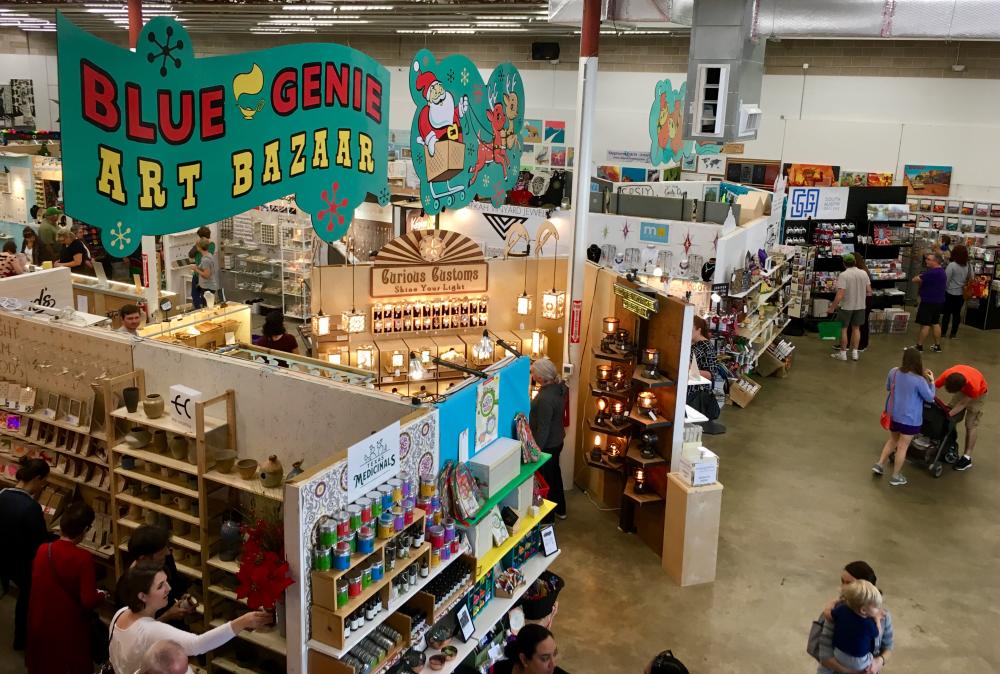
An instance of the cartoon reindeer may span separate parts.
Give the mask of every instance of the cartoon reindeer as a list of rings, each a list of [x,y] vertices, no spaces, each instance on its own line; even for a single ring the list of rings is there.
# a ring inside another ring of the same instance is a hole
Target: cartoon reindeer
[[[505,114],[504,106],[497,102],[497,86],[495,82],[490,86],[488,100],[490,108],[485,112],[493,132],[493,137],[488,141],[484,142],[481,131],[476,132],[479,142],[477,153],[477,161],[471,172],[469,186],[474,184],[479,173],[488,163],[499,163],[503,170],[504,179],[506,179],[509,162],[506,152],[505,137],[503,132],[507,121]]]
[[[502,132],[504,139],[504,144],[507,149],[512,149],[516,146],[520,148],[521,144],[520,134],[516,132],[515,125],[515,121],[519,112],[519,100],[515,88],[517,81],[517,73],[505,77],[505,91],[503,95],[504,108],[508,124]]]

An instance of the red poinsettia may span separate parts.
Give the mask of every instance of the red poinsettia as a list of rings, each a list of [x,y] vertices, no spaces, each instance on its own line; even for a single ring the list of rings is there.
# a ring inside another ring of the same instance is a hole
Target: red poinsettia
[[[261,519],[251,526],[244,526],[245,543],[240,558],[240,566],[237,576],[239,583],[236,593],[238,598],[246,598],[248,606],[252,609],[262,608],[273,610],[276,602],[282,599],[286,588],[295,582],[289,577],[289,564],[284,560],[283,531],[282,524]]]

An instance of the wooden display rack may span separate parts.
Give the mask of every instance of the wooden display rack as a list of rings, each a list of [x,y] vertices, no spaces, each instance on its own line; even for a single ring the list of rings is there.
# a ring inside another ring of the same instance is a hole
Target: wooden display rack
[[[237,562],[222,561],[218,552],[220,520],[227,509],[245,498],[262,499],[281,504],[282,488],[264,489],[258,480],[242,480],[239,476],[218,472],[210,464],[208,443],[210,439],[221,448],[237,448],[235,392],[231,389],[219,395],[195,403],[193,429],[179,423],[166,413],[155,420],[145,416],[141,403],[135,413],[119,406],[109,412],[108,436],[113,474],[111,493],[116,547],[116,570],[119,576],[126,570],[122,553],[127,552],[129,535],[135,529],[153,520],[170,531],[177,569],[194,581],[191,591],[199,600],[200,623],[192,626],[204,630],[223,624],[231,614],[246,611],[246,601],[235,596],[235,576],[240,568]],[[124,433],[135,425],[181,437],[193,444],[195,463],[147,448],[133,448],[124,442]],[[240,632],[238,638],[266,649],[283,658],[286,653],[286,640],[275,631]],[[140,402],[147,394],[145,374],[142,369],[108,380],[105,384],[111,391],[134,385],[140,390]],[[256,670],[238,664],[231,658],[207,654],[209,671],[252,672]],[[159,489],[162,498],[153,501],[145,492],[149,488]],[[222,407],[225,413],[220,417],[208,416],[207,409]],[[173,502],[185,498],[191,505],[185,510]],[[132,468],[122,465],[126,457],[136,461]]]

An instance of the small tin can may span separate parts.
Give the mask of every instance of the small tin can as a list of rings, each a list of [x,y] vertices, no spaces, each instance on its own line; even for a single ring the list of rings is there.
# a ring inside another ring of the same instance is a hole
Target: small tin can
[[[382,580],[384,577],[385,568],[384,563],[382,560],[374,562],[371,566],[371,573],[372,581],[375,582]]]
[[[393,478],[387,481],[388,486],[391,488],[393,503],[397,504],[402,502],[403,498],[403,484],[401,479]]]
[[[371,501],[372,513],[372,519],[378,519],[382,512],[382,495],[377,491],[372,491],[365,495]]]
[[[427,528],[427,536],[429,539],[434,550],[438,550],[444,546],[445,542],[445,529],[440,525],[432,525]]]
[[[369,527],[362,527],[357,536],[357,551],[361,554],[370,554],[374,552],[375,534],[374,530]]]
[[[435,568],[440,565],[441,561],[441,553],[439,548],[433,548],[431,552],[431,567]]]
[[[394,520],[394,531],[397,533],[402,531],[405,527],[405,518],[404,511],[402,506],[393,506],[392,513]]]
[[[331,569],[331,552],[330,547],[324,546],[319,546],[313,550],[313,569],[317,571],[327,571]]]
[[[318,537],[320,545],[329,548],[336,544],[337,540],[337,527],[335,522],[331,520],[325,520],[319,527],[319,533]]]
[[[429,499],[437,493],[437,481],[432,475],[423,475],[420,480],[419,496],[423,498]]]
[[[378,488],[378,492],[382,495],[382,507],[383,511],[389,510],[393,505],[393,487],[387,483],[382,485]]]
[[[395,532],[392,512],[385,512],[381,514],[378,523],[378,528],[377,530],[379,539],[387,539],[392,537]]]
[[[414,520],[415,514],[414,510],[415,508],[413,499],[404,499],[403,505],[404,519],[404,525],[408,526],[412,524]]]
[[[336,530],[338,538],[342,538],[350,534],[351,530],[349,516],[347,512],[342,510],[335,513],[333,518],[336,525]]]
[[[341,540],[336,546],[332,554],[332,568],[340,571],[348,569],[350,565],[351,553],[350,543]]]
[[[349,596],[348,581],[345,579],[341,579],[337,582],[336,599],[336,603],[338,609],[346,605],[349,600]]]
[[[362,514],[361,507],[355,503],[351,505],[347,506],[346,510],[349,518],[350,531],[356,531],[362,527]]]
[[[443,523],[444,535],[444,542],[449,543],[455,539],[455,522],[453,518],[446,518]]]
[[[371,521],[373,517],[372,505],[371,500],[366,497],[361,497],[355,503],[361,510],[361,519],[362,523]]]
[[[439,554],[441,562],[448,562],[451,558],[451,551],[450,546],[445,546],[440,549]]]
[[[372,582],[372,572],[370,567],[366,567],[362,572],[362,588],[366,589],[371,586]]]
[[[457,555],[460,550],[460,539],[456,536],[450,543],[450,548],[453,555]]]
[[[356,597],[360,595],[362,591],[362,573],[354,573],[348,580],[348,592],[350,597]]]

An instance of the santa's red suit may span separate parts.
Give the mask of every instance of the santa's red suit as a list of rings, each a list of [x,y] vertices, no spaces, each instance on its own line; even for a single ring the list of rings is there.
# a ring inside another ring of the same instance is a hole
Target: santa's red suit
[[[455,105],[452,122],[456,130],[449,135],[449,126],[436,127],[431,124],[430,117],[430,105],[426,105],[421,110],[418,119],[418,131],[421,139],[426,139],[429,133],[433,132],[439,141],[450,137],[454,140],[461,141],[462,137],[462,132],[460,122],[459,108]]]
[[[419,72],[419,66],[414,63],[414,69],[420,73],[416,76],[415,86],[427,102],[421,110],[418,116],[418,130],[420,141],[428,146],[429,151],[433,156],[434,152],[433,145],[439,140],[449,139],[461,142],[462,138],[462,130],[459,118],[463,115],[462,105],[456,103],[452,95],[445,90],[434,73],[430,71]],[[430,99],[430,90],[434,85],[438,85],[444,93],[444,97],[436,103]],[[432,110],[436,111],[435,119],[431,119]],[[428,142],[433,134],[434,142]]]

